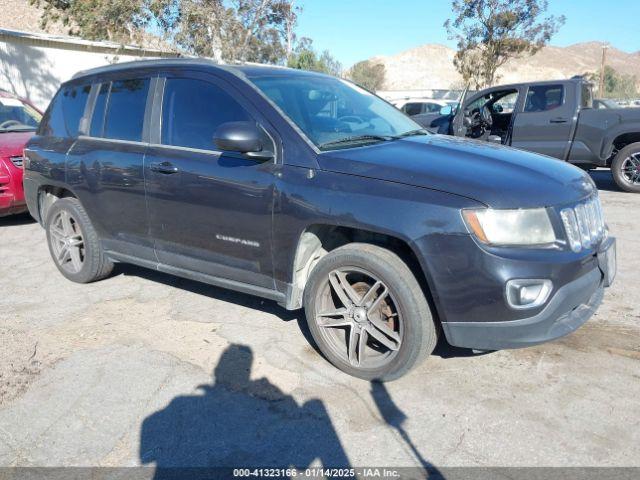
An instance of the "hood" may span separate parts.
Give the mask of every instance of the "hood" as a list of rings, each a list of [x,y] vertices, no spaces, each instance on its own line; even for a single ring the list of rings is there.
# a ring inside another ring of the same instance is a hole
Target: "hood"
[[[491,143],[438,135],[428,135],[386,142],[364,147],[339,150],[322,153],[319,157],[320,167],[326,170],[412,185],[446,192],[470,198],[495,208],[529,208],[567,204],[585,197],[595,190],[592,180],[581,170],[563,161]]]
[[[32,131],[27,132],[8,132],[0,133],[0,157],[4,158],[7,157],[22,155],[26,142],[36,133]]]

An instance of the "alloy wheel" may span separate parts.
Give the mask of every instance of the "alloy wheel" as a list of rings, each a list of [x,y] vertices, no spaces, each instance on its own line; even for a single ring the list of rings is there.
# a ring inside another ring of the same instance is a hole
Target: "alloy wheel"
[[[66,210],[62,210],[55,216],[50,228],[51,243],[54,257],[59,266],[68,272],[74,274],[79,272],[82,268],[85,256],[84,240],[78,223]]]
[[[385,283],[371,273],[357,267],[348,267],[331,271],[324,285],[317,293],[315,319],[322,336],[331,350],[341,358],[353,366],[361,368],[378,368],[392,362],[401,346],[404,330],[401,314],[390,290]]]
[[[622,162],[621,168],[621,172],[624,179],[628,182],[634,185],[640,185],[640,153],[633,153]]]

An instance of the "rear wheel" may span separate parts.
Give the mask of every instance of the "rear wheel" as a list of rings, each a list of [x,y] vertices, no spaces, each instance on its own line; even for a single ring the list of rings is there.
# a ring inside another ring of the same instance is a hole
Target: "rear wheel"
[[[640,142],[636,142],[621,149],[617,154],[612,163],[611,168],[614,180],[619,187],[627,192],[640,193]]]
[[[68,279],[80,283],[87,283],[102,279],[110,274],[113,268],[113,263],[106,258],[102,250],[99,239],[84,209],[78,200],[74,198],[63,198],[52,204],[48,211],[45,225],[50,253],[59,271]]]
[[[420,286],[409,268],[396,254],[382,248],[366,244],[351,244],[332,251],[322,258],[311,274],[305,290],[305,309],[308,326],[319,349],[332,364],[351,375],[369,380],[393,380],[403,375],[434,350],[437,339],[437,331],[427,302]]]

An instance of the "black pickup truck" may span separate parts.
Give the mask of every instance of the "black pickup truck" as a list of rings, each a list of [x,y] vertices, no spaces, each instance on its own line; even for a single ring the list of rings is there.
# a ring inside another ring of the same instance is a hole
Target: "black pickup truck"
[[[496,86],[463,97],[460,103],[464,108],[453,109],[445,106],[439,114],[422,114],[412,118],[433,132],[492,141],[565,160],[587,170],[596,167],[610,167],[615,181],[619,187],[626,191],[640,193],[640,109],[598,109],[593,106],[592,85],[579,76],[572,79]]]

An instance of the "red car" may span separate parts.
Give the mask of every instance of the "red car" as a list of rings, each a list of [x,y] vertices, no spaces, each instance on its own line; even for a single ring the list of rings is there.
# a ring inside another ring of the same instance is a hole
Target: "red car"
[[[41,113],[29,102],[9,93],[0,90],[0,217],[27,211],[22,183],[23,177],[22,163],[23,149],[26,143],[36,130],[42,117]]]

